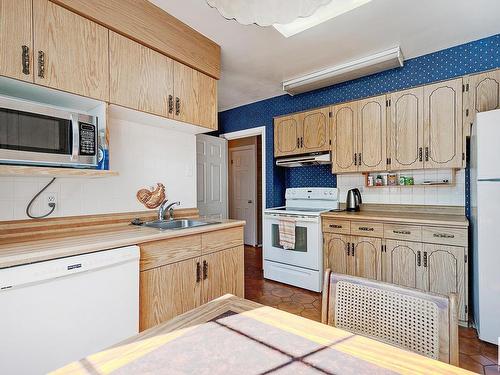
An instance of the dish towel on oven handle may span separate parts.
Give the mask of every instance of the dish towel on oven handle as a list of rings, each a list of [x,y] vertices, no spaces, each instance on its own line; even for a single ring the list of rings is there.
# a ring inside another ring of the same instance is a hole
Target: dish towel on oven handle
[[[295,248],[295,229],[296,219],[289,217],[279,217],[279,240],[280,238],[279,244],[286,250],[291,250]]]

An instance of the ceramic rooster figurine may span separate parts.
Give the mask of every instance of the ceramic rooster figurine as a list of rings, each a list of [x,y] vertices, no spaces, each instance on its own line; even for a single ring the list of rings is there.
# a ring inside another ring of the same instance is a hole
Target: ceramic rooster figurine
[[[164,185],[162,183],[158,183],[155,189],[151,188],[147,189],[141,189],[137,192],[136,197],[146,208],[151,209],[155,209],[164,202],[166,198]]]

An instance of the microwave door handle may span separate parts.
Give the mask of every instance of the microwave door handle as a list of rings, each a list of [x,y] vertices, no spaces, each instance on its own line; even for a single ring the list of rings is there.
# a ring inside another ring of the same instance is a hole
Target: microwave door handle
[[[71,160],[74,161],[78,159],[79,153],[80,138],[79,125],[78,114],[71,114],[72,137],[72,151]]]

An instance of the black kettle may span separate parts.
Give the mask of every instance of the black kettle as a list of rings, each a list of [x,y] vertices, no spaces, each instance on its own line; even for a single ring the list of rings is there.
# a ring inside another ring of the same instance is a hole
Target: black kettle
[[[350,211],[352,212],[359,211],[360,209],[360,205],[362,202],[361,194],[359,190],[360,189],[354,188],[356,189],[350,189],[347,194],[346,205],[346,211]]]

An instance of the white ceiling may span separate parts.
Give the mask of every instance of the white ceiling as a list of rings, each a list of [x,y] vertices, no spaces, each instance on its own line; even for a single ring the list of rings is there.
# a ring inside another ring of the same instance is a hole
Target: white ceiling
[[[375,0],[361,7],[287,39],[272,27],[244,26],[223,18],[216,9],[210,8],[204,0],[149,0],[219,44],[222,50],[222,73],[219,85],[219,110],[224,110],[283,94],[281,83],[284,79],[288,79],[355,59],[399,45],[406,59],[411,58],[492,35],[500,33],[500,0]]]

